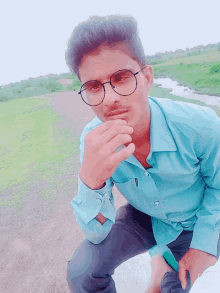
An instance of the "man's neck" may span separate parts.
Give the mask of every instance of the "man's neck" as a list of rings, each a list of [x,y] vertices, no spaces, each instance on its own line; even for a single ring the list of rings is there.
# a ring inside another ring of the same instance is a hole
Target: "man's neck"
[[[132,137],[132,143],[134,143],[136,147],[137,148],[141,148],[143,146],[150,145],[150,121],[147,121],[145,125],[147,125],[147,127],[145,129],[143,128],[133,135],[131,135]]]
[[[144,133],[145,132],[139,132],[138,135],[137,135],[132,136],[131,134],[132,138],[132,143],[136,144],[135,145],[135,149],[139,149],[143,148],[143,149],[147,147],[145,146],[150,146],[150,132],[148,129],[148,131]],[[127,146],[131,143],[127,143],[127,144],[124,145]]]

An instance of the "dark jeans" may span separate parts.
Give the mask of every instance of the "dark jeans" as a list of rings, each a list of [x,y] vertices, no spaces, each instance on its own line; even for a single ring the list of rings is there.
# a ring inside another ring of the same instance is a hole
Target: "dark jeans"
[[[146,252],[151,248],[157,244],[153,234],[152,228],[151,217],[148,215],[136,209],[128,203],[117,210],[116,221],[107,237],[99,244],[94,244],[87,240],[87,239],[83,241],[74,253],[72,260],[68,261],[67,272],[67,279],[69,288],[72,293],[95,292],[111,293],[116,292],[115,283],[112,277],[116,268],[124,262],[133,257]],[[167,245],[171,250],[177,261],[188,251],[192,238],[192,231],[183,231],[176,240]],[[163,292],[171,293],[167,291]]]

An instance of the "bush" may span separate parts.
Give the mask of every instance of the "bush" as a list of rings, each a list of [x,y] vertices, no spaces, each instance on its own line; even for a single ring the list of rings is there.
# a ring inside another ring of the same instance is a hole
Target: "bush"
[[[209,74],[213,74],[220,73],[220,64],[216,64],[212,66],[211,67],[209,70]]]
[[[78,90],[81,86],[81,82],[80,84],[79,80],[77,80],[71,84],[68,85],[67,88],[68,91],[74,91]]]
[[[46,85],[45,86],[46,89],[50,91],[48,92],[57,92],[62,90],[63,88],[64,87],[60,84],[56,82],[52,83],[50,83]]]

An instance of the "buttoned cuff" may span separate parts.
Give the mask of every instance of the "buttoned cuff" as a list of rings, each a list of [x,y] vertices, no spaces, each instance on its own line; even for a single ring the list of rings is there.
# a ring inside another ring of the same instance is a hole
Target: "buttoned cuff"
[[[100,189],[96,190],[91,189],[81,181],[80,177],[78,174],[79,186],[78,195],[71,201],[74,210],[77,209],[78,213],[85,223],[86,225],[93,219],[101,212],[105,217],[109,219],[115,224],[116,210],[114,206],[112,191],[112,187],[109,181],[107,181],[104,187]]]

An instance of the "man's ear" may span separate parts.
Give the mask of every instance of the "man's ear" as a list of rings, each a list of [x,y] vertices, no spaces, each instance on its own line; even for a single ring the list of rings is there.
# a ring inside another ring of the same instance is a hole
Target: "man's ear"
[[[151,88],[153,84],[153,69],[151,65],[148,65],[144,68],[143,73],[146,83],[147,90],[148,92]]]

